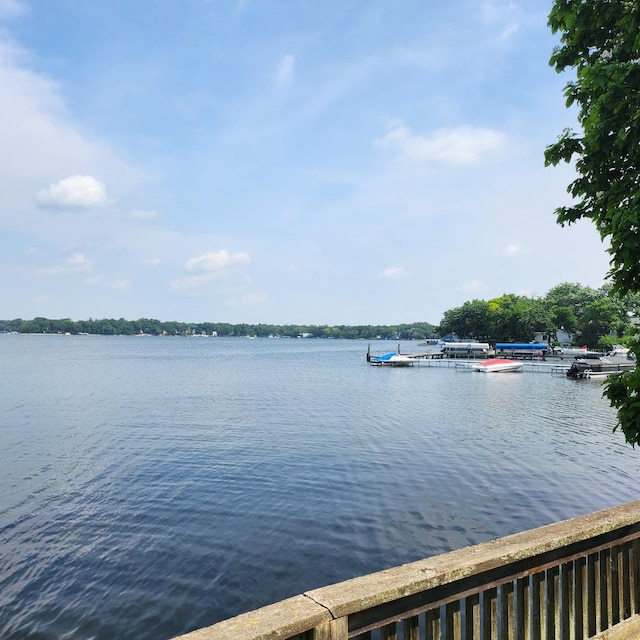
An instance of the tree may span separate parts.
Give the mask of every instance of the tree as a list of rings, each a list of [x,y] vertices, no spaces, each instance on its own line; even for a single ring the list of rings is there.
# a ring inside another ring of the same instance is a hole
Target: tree
[[[561,34],[561,44],[553,52],[549,63],[559,72],[575,68],[576,78],[567,84],[565,90],[567,106],[577,105],[581,134],[568,129],[545,152],[545,163],[553,165],[574,160],[578,177],[567,188],[575,202],[555,210],[560,226],[584,219],[592,220],[602,239],[609,241],[611,292],[622,296],[640,291],[640,4],[635,0],[555,0],[549,16],[549,25],[552,32]],[[618,412],[618,425],[629,443],[640,443],[640,369],[614,376],[606,383],[604,392]],[[633,350],[640,355],[637,343]]]
[[[516,341],[521,342],[529,342],[538,328],[532,324],[534,318],[530,312],[535,303],[532,299],[512,294],[506,294],[500,297],[490,300],[489,304],[492,332],[495,341],[504,342]],[[543,331],[548,327],[541,327]]]
[[[609,298],[601,298],[588,306],[583,315],[581,329],[582,337],[582,341],[590,347],[595,348],[602,337],[612,333],[616,334],[620,331],[622,320],[618,306]]]
[[[456,335],[462,338],[471,338],[483,341],[488,341],[491,337],[489,303],[479,300],[465,302],[462,306],[447,311],[443,314],[443,318],[438,328],[439,336]]]
[[[565,283],[567,282],[555,286],[548,291],[546,298],[549,303],[552,307],[563,307],[571,309],[575,317],[580,317],[584,312],[588,305],[602,297],[603,294],[590,287],[581,285],[577,283]]]

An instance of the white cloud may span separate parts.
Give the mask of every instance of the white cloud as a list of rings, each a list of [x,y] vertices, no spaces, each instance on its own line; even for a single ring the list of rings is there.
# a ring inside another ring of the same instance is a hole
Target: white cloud
[[[84,270],[92,267],[93,262],[89,259],[82,253],[76,253],[71,256],[65,261],[71,268]]]
[[[216,271],[236,265],[250,262],[249,254],[242,252],[232,254],[223,248],[217,251],[205,253],[197,257],[191,258],[185,265],[186,271],[200,271],[207,272]]]
[[[520,247],[516,245],[510,244],[512,245],[509,245],[503,249],[503,255],[507,257],[512,257],[517,255],[523,253],[523,249]]]
[[[93,261],[85,256],[83,253],[76,253],[66,258],[63,264],[52,267],[37,270],[37,273],[43,275],[59,275],[74,272],[90,271],[93,266]]]
[[[471,281],[463,284],[456,288],[457,292],[467,293],[480,291],[484,289],[484,285],[481,281],[475,280]]]
[[[68,178],[63,179],[38,192],[36,198],[40,205],[48,207],[79,207],[84,208],[102,206],[107,203],[106,190],[104,184],[91,176],[75,175]]]
[[[147,259],[143,260],[143,264],[153,267],[158,266],[161,262],[162,261],[158,258],[149,258],[151,259]]]
[[[466,127],[438,129],[428,136],[414,134],[401,123],[396,123],[386,135],[374,141],[375,146],[395,151],[400,155],[401,159],[412,162],[422,162],[458,164],[473,164],[478,162],[489,153],[499,150],[505,144],[505,137],[502,132],[490,129]]]
[[[184,291],[190,291],[195,295],[214,293],[213,289],[210,285],[216,281],[238,277],[237,266],[251,262],[248,254],[243,252],[231,253],[224,248],[214,252],[207,252],[199,256],[189,259],[185,264],[185,270],[194,274],[185,276],[170,281],[169,286],[170,290],[175,292]]]
[[[386,267],[379,275],[379,278],[386,279],[397,279],[407,277],[409,274],[404,268],[396,266]]]
[[[295,57],[291,54],[286,54],[279,63],[276,78],[277,85],[282,87],[290,83],[293,77],[295,66]]]

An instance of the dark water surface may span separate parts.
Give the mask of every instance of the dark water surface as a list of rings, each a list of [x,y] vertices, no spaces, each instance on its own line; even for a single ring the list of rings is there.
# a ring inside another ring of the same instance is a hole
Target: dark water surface
[[[366,343],[354,341],[0,335],[0,638],[164,639],[312,588],[638,498],[640,455],[611,432],[616,416],[601,395],[601,383],[533,373],[490,375],[424,367],[404,369],[372,368],[365,363]]]

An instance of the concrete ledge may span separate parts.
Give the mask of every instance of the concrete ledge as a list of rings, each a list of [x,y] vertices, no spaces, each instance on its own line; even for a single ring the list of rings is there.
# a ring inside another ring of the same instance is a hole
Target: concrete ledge
[[[208,627],[202,628],[180,636],[180,640],[273,640],[290,637],[306,631],[332,619],[331,614],[323,607],[303,595],[299,595],[289,599],[248,612]]]
[[[640,615],[635,615],[621,622],[593,637],[589,640],[637,640],[640,636]]]

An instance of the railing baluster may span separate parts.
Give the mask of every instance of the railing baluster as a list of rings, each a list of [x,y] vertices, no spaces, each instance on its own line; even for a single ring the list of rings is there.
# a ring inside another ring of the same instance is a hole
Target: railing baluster
[[[632,611],[631,606],[631,586],[630,561],[631,545],[628,543],[621,545],[620,563],[621,616],[623,620],[631,616]]]
[[[460,601],[457,600],[446,605],[445,606],[445,640],[461,640],[461,608]]]
[[[464,636],[465,640],[480,640],[481,636],[480,617],[480,598],[479,594],[466,597],[464,604]]]
[[[391,623],[386,625],[381,628],[381,640],[397,640],[397,630],[396,623]]]
[[[441,640],[441,631],[440,608],[428,610],[425,614],[425,636],[426,640]]]
[[[531,640],[541,640],[542,636],[542,627],[544,619],[544,601],[542,597],[542,593],[541,586],[545,577],[544,572],[539,572],[531,575],[531,592],[530,596],[531,606],[530,629],[530,634]]]
[[[597,554],[590,554],[587,558],[587,583],[586,587],[587,591],[587,638],[596,634],[597,628],[599,601],[597,597]]]
[[[556,585],[558,572],[557,568],[553,567],[546,571],[545,588],[545,636],[546,640],[553,640],[556,638],[557,618],[557,596],[556,598],[557,589]]]
[[[513,640],[513,636],[512,632],[513,628],[512,624],[514,608],[514,602],[513,583],[508,583],[500,586],[498,590],[499,614],[499,620],[500,636],[501,640]]]
[[[528,586],[529,582],[528,578],[519,578],[515,584],[515,609],[514,632],[514,636],[516,640],[526,640],[527,621],[529,616],[528,597]]]
[[[609,571],[610,579],[610,598],[611,602],[609,624],[612,625],[617,624],[620,620],[620,547],[617,545],[611,548],[610,553]]]
[[[403,621],[403,640],[419,640],[419,620],[418,616],[413,616]]]
[[[490,640],[498,637],[497,632],[497,622],[496,618],[497,610],[497,589],[493,588],[482,591],[480,595],[480,618],[481,632],[480,636],[481,640]]]
[[[630,542],[630,572],[629,576],[630,580],[630,589],[631,615],[640,613],[640,540],[636,539]]]
[[[599,587],[600,617],[598,631],[603,631],[608,628],[610,617],[609,576],[610,578],[610,554],[609,549],[602,549],[599,554]]]
[[[559,571],[559,637],[568,640],[570,637],[571,625],[570,623],[572,611],[571,605],[573,600],[573,587],[574,575],[572,563],[565,563],[560,566]]]
[[[583,640],[585,635],[586,615],[584,604],[588,601],[587,596],[587,584],[586,557],[576,559],[574,566],[574,594],[573,617],[573,631],[575,640]]]

